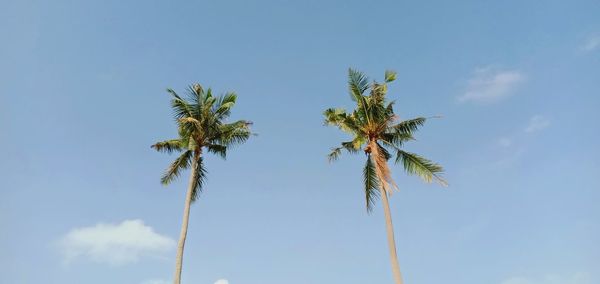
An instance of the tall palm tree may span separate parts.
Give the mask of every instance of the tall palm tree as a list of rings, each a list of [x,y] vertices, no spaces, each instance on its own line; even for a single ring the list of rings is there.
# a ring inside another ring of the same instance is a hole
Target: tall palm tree
[[[189,87],[188,92],[188,98],[184,99],[171,89],[166,90],[172,95],[171,106],[177,123],[179,138],[159,142],[151,146],[158,151],[170,153],[175,152],[181,152],[180,156],[168,167],[161,179],[162,184],[167,185],[179,176],[183,170],[190,168],[191,170],[184,208],[182,226],[177,249],[176,264],[173,284],[180,284],[184,247],[187,234],[190,206],[198,197],[206,177],[206,171],[203,161],[205,152],[213,153],[225,158],[229,146],[243,143],[252,135],[250,129],[251,122],[244,120],[226,123],[236,99],[236,93],[227,93],[222,96],[213,96],[211,88],[205,91],[198,83]]]
[[[386,70],[384,83],[373,82],[369,84],[369,79],[360,72],[349,69],[349,91],[352,99],[356,104],[356,108],[351,112],[338,108],[331,108],[324,111],[325,124],[336,126],[343,131],[352,135],[352,141],[342,142],[340,147],[333,148],[328,157],[331,162],[335,160],[341,155],[342,149],[352,153],[358,153],[362,150],[366,155],[366,162],[363,172],[367,212],[371,212],[376,198],[381,197],[385,216],[388,242],[392,268],[395,284],[403,284],[399,266],[395,244],[392,220],[390,212],[388,197],[398,187],[392,178],[388,162],[395,154],[395,162],[403,164],[406,173],[418,175],[427,182],[434,180],[445,186],[446,182],[440,175],[443,170],[441,166],[421,156],[403,150],[404,143],[414,139],[413,134],[427,119],[423,117],[401,121],[398,118],[393,109],[394,102],[386,102],[387,84],[395,80],[396,72]],[[369,94],[364,93],[370,89]]]

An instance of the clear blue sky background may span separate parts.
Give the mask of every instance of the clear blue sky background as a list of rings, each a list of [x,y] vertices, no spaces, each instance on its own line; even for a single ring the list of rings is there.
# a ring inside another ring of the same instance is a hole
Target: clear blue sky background
[[[258,136],[231,152],[226,162],[214,157],[207,158],[209,180],[202,198],[193,205],[184,265],[184,283],[211,284],[222,277],[232,284],[391,283],[383,214],[379,202],[373,215],[366,214],[361,183],[364,155],[346,156],[332,165],[325,160],[329,149],[347,137],[335,129],[322,126],[322,109],[336,106],[353,107],[346,91],[347,67],[354,67],[380,80],[385,69],[396,69],[399,78],[389,89],[401,117],[444,115],[443,119],[431,120],[406,147],[444,165],[450,186],[446,189],[405,175],[399,166],[392,167],[401,191],[391,198],[400,261],[407,283],[514,284],[600,284],[600,181],[600,129],[600,1],[326,1],[216,1],[212,3],[200,1],[5,1],[0,2],[0,283],[97,283],[138,284],[151,279],[170,279],[174,264],[174,250],[123,265],[113,265],[80,257],[66,265],[58,243],[69,231],[102,223],[115,224],[138,218],[158,234],[174,239],[178,238],[187,176],[166,188],[158,184],[161,173],[174,157],[152,151],[150,144],[176,135],[165,87],[181,90],[196,81],[219,92],[236,91],[240,96],[232,118],[251,119]],[[463,99],[468,92],[490,97]]]

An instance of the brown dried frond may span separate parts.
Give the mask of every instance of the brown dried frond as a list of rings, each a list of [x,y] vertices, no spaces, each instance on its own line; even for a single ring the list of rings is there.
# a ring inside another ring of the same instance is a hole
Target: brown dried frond
[[[376,172],[378,177],[381,182],[381,185],[386,192],[391,195],[394,189],[398,191],[398,187],[394,180],[392,179],[391,172],[387,163],[387,161],[383,154],[379,150],[379,148],[374,139],[369,143],[368,147],[370,151],[372,159],[374,159]]]

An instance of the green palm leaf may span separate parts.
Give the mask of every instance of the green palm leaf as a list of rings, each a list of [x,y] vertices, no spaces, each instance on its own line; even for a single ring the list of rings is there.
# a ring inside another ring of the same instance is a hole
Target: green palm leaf
[[[336,147],[338,148],[332,148],[332,149],[329,155],[328,153],[328,158],[329,162],[332,162],[337,160],[341,155],[341,150],[344,148],[340,147]]]
[[[192,116],[192,112],[193,106],[180,97],[175,91],[171,89],[167,89],[167,92],[171,94],[174,97],[171,101],[171,106],[175,119],[178,120],[184,117],[187,117]]]
[[[196,168],[191,170],[195,170],[194,178],[195,180],[193,184],[192,191],[192,202],[197,200],[199,196],[200,193],[202,192],[204,183],[205,183],[207,171],[206,170],[203,161],[203,157],[199,157]]]
[[[227,146],[216,144],[208,144],[207,147],[208,151],[211,153],[218,155],[222,158],[224,159],[226,158]]]
[[[176,151],[180,151],[184,148],[182,141],[179,139],[171,139],[173,140],[168,140],[160,142],[158,142],[155,144],[151,146],[151,147],[160,152],[172,153],[172,152]]]
[[[352,99],[356,102],[360,101],[360,99],[365,91],[369,88],[368,78],[362,73],[358,71],[353,69],[349,69],[349,78],[348,80],[349,90]]]
[[[193,155],[193,151],[188,150],[183,153],[176,159],[173,162],[165,172],[161,179],[161,183],[165,185],[169,184],[171,182],[180,175],[181,171],[188,168],[190,164],[191,159]]]
[[[391,129],[392,130],[397,133],[411,134],[416,131],[417,131],[420,126],[424,125],[426,118],[422,117],[417,118],[403,121],[397,124],[392,126]]]
[[[438,183],[446,187],[447,183],[440,175],[443,173],[443,168],[439,165],[427,159],[416,154],[400,150],[397,151],[396,163],[402,162],[404,168],[407,173],[417,175],[427,182],[431,182],[434,178]]]
[[[375,201],[379,196],[379,183],[376,172],[374,163],[370,157],[368,157],[363,172],[364,186],[366,202],[366,208],[368,212],[372,212]]]

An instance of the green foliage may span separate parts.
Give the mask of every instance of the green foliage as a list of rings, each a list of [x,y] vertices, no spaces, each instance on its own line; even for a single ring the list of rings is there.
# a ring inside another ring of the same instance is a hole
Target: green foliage
[[[332,162],[338,159],[341,154],[342,147],[338,147],[336,148],[332,148],[332,150],[330,154],[328,155],[328,159],[331,163]]]
[[[349,81],[348,79],[349,90],[351,97],[355,102],[359,102],[362,97],[364,92],[369,88],[368,78],[360,72],[349,68]]]
[[[187,97],[183,98],[170,88],[166,90],[172,96],[171,105],[173,116],[177,123],[179,138],[160,142],[151,146],[158,151],[167,153],[178,152],[183,152],[167,169],[161,180],[164,185],[168,184],[179,176],[181,171],[190,167],[194,167],[194,179],[193,200],[197,198],[197,193],[201,192],[206,173],[203,163],[203,156],[204,151],[226,158],[227,151],[230,146],[241,144],[248,140],[253,135],[250,129],[251,122],[242,120],[226,123],[236,102],[237,98],[235,93],[230,92],[220,96],[213,96],[211,89],[205,90],[197,83],[188,87]]]
[[[402,163],[406,172],[410,174],[419,175],[425,182],[430,182],[434,179],[443,185],[447,185],[445,180],[439,176],[443,171],[443,169],[440,165],[433,162],[416,154],[400,150],[397,150],[396,163]]]
[[[151,146],[153,148],[160,152],[164,152],[171,153],[175,151],[180,151],[184,148],[182,141],[179,139],[172,139],[174,140],[169,140],[161,142],[159,142]]]
[[[203,157],[199,157],[197,162],[196,165],[195,169],[191,169],[195,171],[194,176],[194,181],[192,191],[192,202],[197,200],[197,199],[202,191],[204,182],[205,182],[206,178],[207,171],[206,170],[203,161]]]
[[[351,98],[356,104],[355,108],[350,112],[340,108],[329,108],[324,111],[325,125],[335,126],[352,136],[352,141],[342,142],[340,147],[333,148],[328,157],[330,161],[337,160],[344,151],[355,154],[364,151],[367,156],[367,164],[364,169],[365,183],[365,194],[367,198],[367,209],[371,208],[374,198],[378,196],[375,189],[382,185],[382,180],[394,182],[388,175],[389,171],[386,161],[393,158],[393,152],[396,156],[396,162],[402,162],[407,173],[412,175],[416,175],[428,182],[434,179],[445,185],[445,181],[441,177],[442,167],[418,155],[401,150],[405,142],[414,140],[414,133],[424,124],[427,119],[422,117],[402,121],[398,121],[398,117],[394,112],[394,102],[387,102],[386,97],[388,89],[387,84],[396,80],[396,73],[392,71],[386,71],[383,83],[374,82],[370,83],[368,78],[363,73],[349,68],[348,79],[348,87]],[[375,153],[380,157],[372,157]],[[372,148],[377,146],[377,152]],[[364,94],[369,90],[368,94]]]
[[[385,82],[387,83],[391,82],[395,80],[397,75],[395,71],[387,70],[385,72]]]
[[[391,131],[398,134],[407,134],[412,135],[414,131],[415,132],[417,131],[420,126],[424,125],[426,118],[422,117],[417,118],[403,121],[397,124],[392,126],[390,130]]]
[[[183,152],[179,157],[175,159],[162,176],[161,181],[162,184],[166,185],[168,184],[179,176],[182,170],[187,169],[189,166],[193,155],[193,151],[189,150]]]
[[[375,166],[370,156],[369,158],[368,156],[365,167],[363,171],[363,176],[365,187],[366,207],[368,212],[372,212],[375,201],[379,196],[379,181],[376,172]]]

